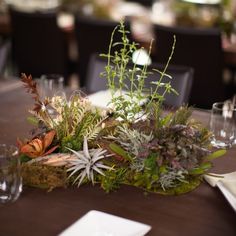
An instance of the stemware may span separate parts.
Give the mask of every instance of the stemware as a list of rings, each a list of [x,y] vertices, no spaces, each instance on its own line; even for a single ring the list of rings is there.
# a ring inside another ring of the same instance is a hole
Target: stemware
[[[0,144],[0,203],[3,203],[12,202],[18,199],[22,190],[22,178],[20,172],[20,160],[18,154],[18,148],[12,145]]]
[[[228,148],[232,146],[235,143],[236,139],[236,105],[229,101],[225,101],[227,102],[218,102],[213,104],[211,112],[210,125],[210,130],[211,130],[213,134],[212,145],[216,147],[223,148]]]

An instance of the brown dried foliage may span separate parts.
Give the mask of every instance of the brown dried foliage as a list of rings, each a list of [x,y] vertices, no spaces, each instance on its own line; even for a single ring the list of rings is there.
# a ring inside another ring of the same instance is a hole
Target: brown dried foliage
[[[41,110],[42,106],[42,105],[47,106],[49,103],[48,99],[44,99],[44,101],[42,101],[40,100],[40,96],[38,90],[36,81],[34,81],[31,75],[28,76],[24,73],[22,73],[21,76],[21,80],[24,84],[24,86],[27,90],[27,92],[33,95],[32,97],[34,100],[35,101],[33,111],[37,112],[37,113]]]

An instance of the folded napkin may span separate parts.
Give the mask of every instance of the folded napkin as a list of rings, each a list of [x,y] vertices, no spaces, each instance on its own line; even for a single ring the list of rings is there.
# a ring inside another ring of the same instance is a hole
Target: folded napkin
[[[111,91],[109,90],[103,90],[96,92],[88,96],[87,97],[89,101],[90,101],[92,105],[103,109],[111,109],[113,108],[111,103],[112,97]],[[119,91],[114,94],[114,97],[122,95],[124,99],[128,101],[130,100],[129,96],[125,95],[128,93],[124,91],[121,92]],[[144,100],[138,101],[140,102],[140,106],[145,104],[146,100],[147,99],[142,99]],[[133,99],[135,99],[134,97]]]
[[[103,109],[111,108],[111,104],[109,104],[112,98],[111,92],[108,90],[103,90],[92,94],[87,97],[89,101],[90,101],[92,105]]]
[[[224,174],[216,174],[212,173],[209,175],[205,175],[204,178],[212,187],[216,187],[216,186],[220,189],[223,194],[235,211],[236,211],[236,170],[235,172]]]
[[[103,212],[94,210],[91,210],[65,230],[58,236],[122,236],[143,236],[147,234],[151,230],[151,226],[142,223],[117,216]]]

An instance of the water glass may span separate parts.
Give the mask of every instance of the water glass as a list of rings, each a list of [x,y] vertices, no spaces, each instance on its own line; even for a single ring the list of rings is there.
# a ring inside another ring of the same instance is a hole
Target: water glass
[[[44,100],[45,98],[49,98],[49,99],[56,95],[65,97],[64,81],[64,77],[62,75],[58,74],[45,74],[47,75],[42,75],[40,79],[38,80],[37,81],[38,85],[38,89],[41,100]],[[53,108],[49,105],[48,104],[47,109],[50,115],[53,115],[55,112]]]
[[[20,161],[17,147],[16,147],[12,145],[0,144],[0,203],[14,202],[14,201],[18,199],[22,190],[22,178],[20,172]]]
[[[49,97],[49,98],[53,97],[56,93],[63,92],[64,92],[64,78],[62,75],[58,74],[45,74],[47,75],[42,75],[40,79],[40,92],[41,96],[45,97]]]
[[[211,112],[210,125],[210,130],[211,130],[213,134],[212,145],[219,148],[228,148],[232,146],[235,143],[236,139],[236,105],[231,103],[232,102],[218,102],[213,104]]]

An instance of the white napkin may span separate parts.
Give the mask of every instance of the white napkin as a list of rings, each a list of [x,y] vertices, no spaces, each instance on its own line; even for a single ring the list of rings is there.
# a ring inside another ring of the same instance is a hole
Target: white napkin
[[[103,109],[112,108],[110,103],[110,105],[108,105],[112,98],[111,92],[108,90],[101,90],[103,91],[99,91],[88,96],[87,97],[89,101],[90,101],[92,105]]]
[[[92,105],[103,109],[111,109],[113,108],[111,103],[110,103],[112,99],[112,95],[110,90],[102,90],[97,92],[96,92],[88,96],[87,97],[89,101],[90,101]],[[114,95],[115,97],[118,96],[122,95],[123,96],[125,100],[129,101],[130,99],[128,95],[127,97],[127,92],[125,91],[116,91]],[[146,99],[142,99],[144,100],[138,101],[140,102],[140,106],[146,103]],[[133,99],[135,99],[134,97]]]
[[[204,179],[213,187],[217,186],[221,191],[230,204],[236,212],[236,170],[235,172],[224,174],[215,174],[211,173],[210,175],[204,175]]]
[[[59,236],[143,236],[147,234],[151,230],[151,226],[135,221],[109,214],[101,211],[91,210],[81,218],[74,223],[62,232]]]

